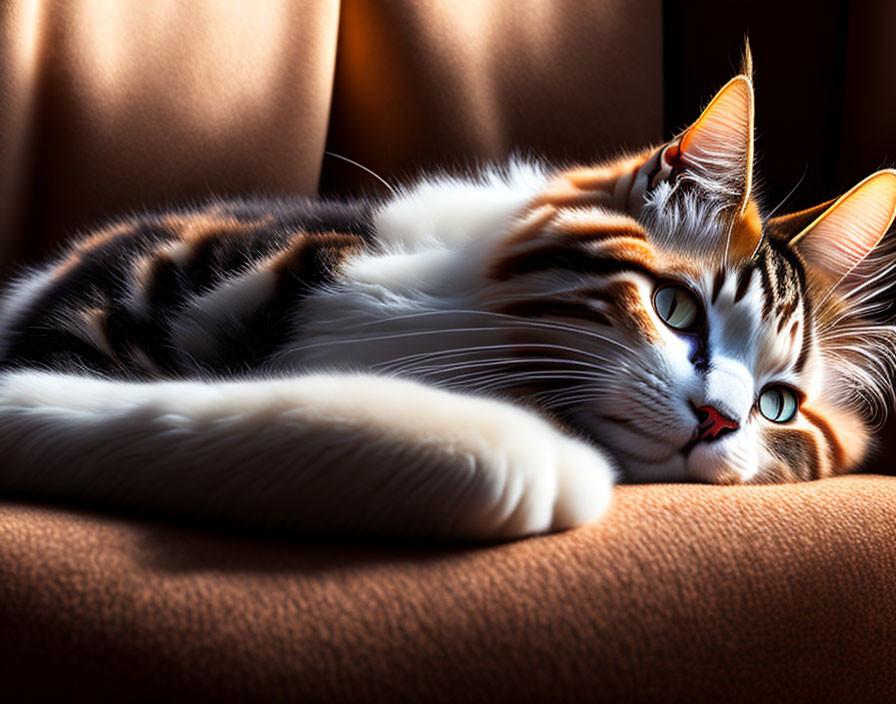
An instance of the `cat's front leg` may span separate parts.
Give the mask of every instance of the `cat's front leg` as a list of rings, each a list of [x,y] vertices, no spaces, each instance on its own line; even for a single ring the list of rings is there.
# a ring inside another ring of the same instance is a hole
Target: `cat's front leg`
[[[457,394],[410,381],[367,375],[320,375],[238,382],[122,383],[87,377],[28,372],[0,376],[0,490],[21,495],[83,501],[123,509],[138,509],[212,521],[289,530],[304,534],[396,535],[483,540],[509,539],[578,525],[598,516],[608,504],[612,486],[611,466],[597,449],[561,433],[540,417],[503,402]]]
[[[289,407],[268,417],[279,428],[280,442],[291,449],[295,464],[280,476],[293,477],[280,494],[287,504],[272,507],[272,516],[279,513],[302,530],[480,540],[511,539],[578,526],[603,514],[612,493],[613,474],[609,460],[595,447],[562,433],[538,415],[502,401],[453,392],[409,380],[377,375],[310,375],[280,382],[272,396],[280,396]]]
[[[613,486],[612,462],[596,447],[564,434],[540,416],[506,402],[445,391],[409,381],[374,377],[358,377],[344,381],[366,397],[368,385],[377,395],[389,398],[386,403],[365,404],[371,429],[394,444],[395,452],[403,457],[392,469],[405,479],[395,485],[396,494],[388,499],[397,502],[422,529],[435,535],[483,540],[510,539],[578,526],[601,515],[609,503]],[[341,399],[352,398],[349,391]]]

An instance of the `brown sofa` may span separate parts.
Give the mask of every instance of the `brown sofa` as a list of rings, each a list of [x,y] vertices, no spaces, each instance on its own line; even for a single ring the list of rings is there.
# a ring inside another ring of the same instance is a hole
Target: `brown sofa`
[[[315,544],[231,535],[8,500],[0,502],[0,694],[4,701],[679,701],[896,702],[896,477],[871,474],[776,487],[622,486],[606,519],[575,531],[499,546],[457,547]],[[742,36],[749,28],[756,53],[760,147],[770,153],[769,201],[783,197],[803,169],[803,155],[821,153],[835,133],[838,157],[810,162],[809,187],[791,202],[796,206],[829,197],[883,160],[896,132],[872,133],[894,88],[863,73],[887,48],[874,12],[857,2],[833,63],[840,73],[811,76],[791,90],[796,96],[840,87],[810,123],[793,125],[796,109],[763,100],[764,82],[786,99],[789,67],[818,39],[770,22],[752,26],[739,2],[725,19],[711,3],[630,2],[382,0],[149,3],[139,0],[10,0],[0,5],[0,252],[4,264],[34,260],[76,231],[118,211],[223,194],[376,190],[376,180],[323,154],[327,149],[351,157],[393,180],[430,165],[496,157],[528,147],[556,158],[582,159],[655,140],[690,118],[735,61]],[[816,3],[810,21],[837,37],[841,10]],[[706,56],[700,57],[689,34],[709,28]],[[868,471],[889,472],[889,454],[883,450]],[[869,106],[867,130],[855,105]],[[682,120],[681,95],[694,98]]]

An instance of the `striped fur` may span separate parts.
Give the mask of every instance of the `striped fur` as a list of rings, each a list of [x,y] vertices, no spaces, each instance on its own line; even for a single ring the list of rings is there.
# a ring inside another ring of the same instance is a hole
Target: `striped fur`
[[[52,277],[5,328],[3,368],[84,369],[94,373],[131,379],[171,378],[213,374],[232,374],[250,370],[276,351],[295,333],[291,319],[297,303],[310,291],[334,280],[345,257],[359,253],[372,235],[369,206],[297,200],[291,201],[217,203],[191,212],[152,214],[122,221],[82,239],[53,266]]]
[[[832,249],[803,229],[830,217],[856,217],[839,200],[827,209],[766,224],[752,192],[752,86],[748,75],[730,82],[693,126],[665,144],[607,164],[558,169],[519,162],[463,179],[431,177],[385,201],[345,203],[305,199],[227,202],[124,219],[81,239],[58,259],[10,287],[0,319],[0,449],[9,464],[0,474],[3,490],[195,517],[315,532],[409,533],[480,539],[513,537],[580,524],[604,510],[615,472],[630,481],[695,480],[724,483],[808,480],[855,469],[871,437],[864,400],[879,397],[894,356],[889,350],[855,393],[844,392],[845,379],[877,349],[892,343],[892,329],[869,317],[874,293],[887,281],[888,264],[847,246]],[[687,331],[673,329],[661,319],[655,299],[670,284],[688,289],[698,312]],[[760,395],[774,384],[792,389],[801,406],[793,421],[774,423],[760,412]],[[819,272],[814,256],[835,267],[840,252],[857,260],[836,282]],[[724,432],[703,435],[706,408],[727,421]],[[890,217],[882,200],[876,227]],[[890,182],[876,185],[886,201]]]

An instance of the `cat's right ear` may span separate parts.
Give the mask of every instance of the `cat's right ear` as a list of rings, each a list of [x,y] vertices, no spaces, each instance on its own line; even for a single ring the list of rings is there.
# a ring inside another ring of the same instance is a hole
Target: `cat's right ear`
[[[710,196],[719,200],[725,208],[735,208],[734,215],[742,216],[746,210],[750,199],[753,178],[753,146],[754,100],[752,82],[746,75],[738,75],[726,84],[716,95],[694,124],[673,140],[664,152],[664,159],[672,168],[673,176],[690,180]]]
[[[750,209],[753,167],[753,138],[754,104],[752,82],[748,74],[741,74],[729,81],[716,95],[697,120],[687,129],[661,147],[597,167],[577,168],[564,172],[549,184],[533,205],[605,205],[636,217],[641,213],[651,191],[664,182],[688,181],[704,192],[704,200],[712,200],[724,211],[755,221],[753,231],[761,233],[758,213]],[[745,57],[745,70],[752,71],[748,51]],[[748,253],[759,243],[757,239]]]

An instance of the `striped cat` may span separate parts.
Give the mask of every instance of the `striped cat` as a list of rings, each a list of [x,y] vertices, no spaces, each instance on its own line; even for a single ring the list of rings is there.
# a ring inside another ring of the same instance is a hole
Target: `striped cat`
[[[868,318],[893,265],[875,250],[896,212],[896,171],[879,172],[824,207],[765,222],[753,195],[753,90],[748,74],[726,84],[691,128],[663,146],[604,165],[560,169],[518,161],[468,179],[428,178],[382,202],[339,202],[306,199],[237,201],[128,218],[92,233],[54,261],[10,286],[0,316],[0,490],[9,494],[55,499],[218,522],[322,534],[399,534],[480,540],[506,539],[577,526],[606,510],[614,481],[691,480],[719,483],[809,480],[857,467],[869,443],[869,404],[888,400],[895,330]]]

